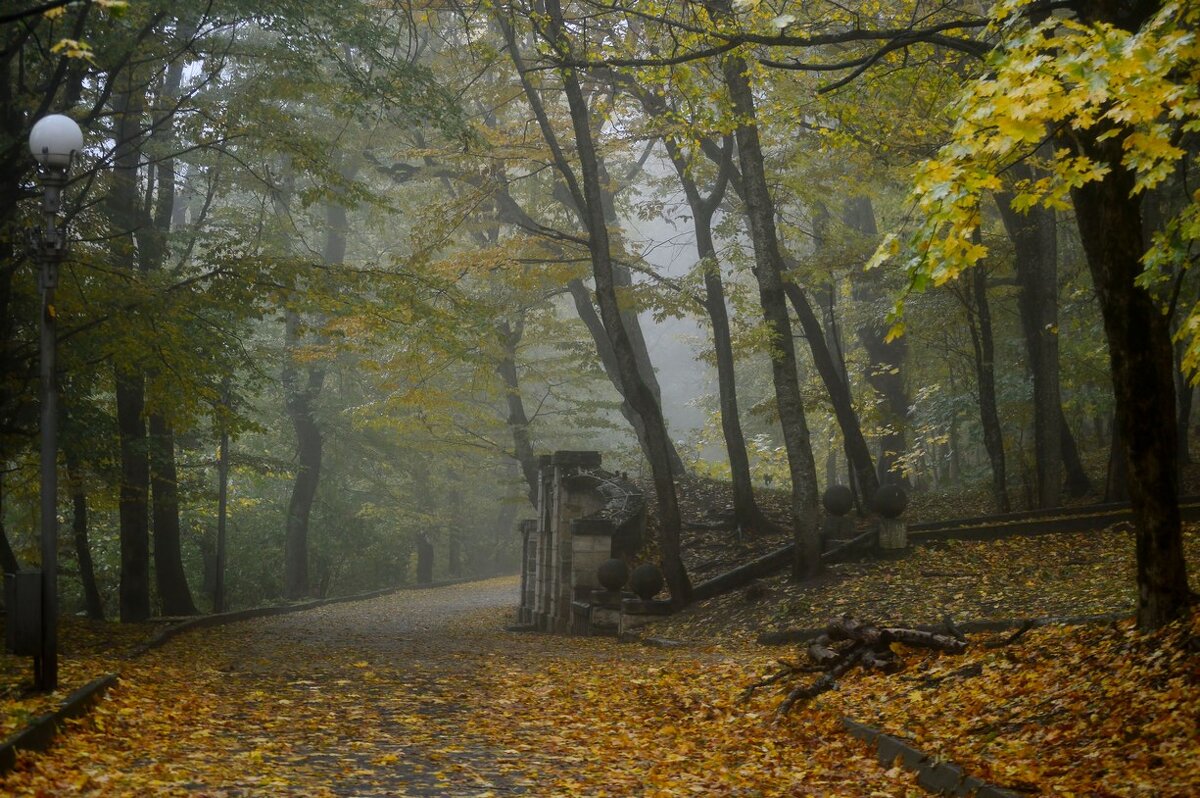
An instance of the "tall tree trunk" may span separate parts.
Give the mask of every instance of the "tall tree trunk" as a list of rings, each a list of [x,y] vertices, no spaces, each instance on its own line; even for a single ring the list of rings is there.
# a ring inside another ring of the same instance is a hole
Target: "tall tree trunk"
[[[156,583],[164,615],[190,615],[196,612],[183,567],[173,426],[170,420],[159,412],[149,417],[149,448],[151,479],[153,553]],[[139,254],[142,269],[147,272],[162,270],[168,253],[168,242],[174,210],[176,187],[176,172],[173,158],[163,158],[152,164],[147,180],[146,217],[138,232]],[[179,91],[183,69],[183,59],[176,59],[166,70],[160,95],[163,106],[153,110],[155,121],[154,137],[163,140],[168,147],[174,147],[174,135],[170,119]],[[189,39],[194,35],[194,28],[185,23],[181,35]]]
[[[1060,403],[1059,408],[1060,419],[1059,426],[1063,464],[1066,476],[1066,488],[1069,495],[1076,498],[1085,496],[1092,491],[1092,482],[1084,467],[1077,442]]]
[[[150,616],[149,547],[149,466],[144,416],[144,379],[141,365],[136,363],[116,363],[114,370],[120,452],[120,474],[119,507],[121,552],[120,619],[124,622],[142,621]],[[109,197],[109,213],[117,230],[112,243],[114,260],[120,268],[132,273],[135,267],[134,233],[143,220],[138,216],[137,179],[144,97],[127,74],[128,85],[117,94],[113,183]]]
[[[722,70],[733,108],[741,122],[735,130],[743,185],[743,196],[755,257],[755,272],[764,319],[770,335],[770,354],[777,407],[782,426],[791,479],[791,505],[794,527],[795,553],[791,575],[797,579],[815,575],[821,568],[817,478],[809,431],[799,388],[799,378],[790,318],[788,314],[783,277],[784,265],[775,225],[775,212],[765,173],[765,163],[757,127],[756,107],[745,60],[734,53],[723,58]],[[729,5],[722,0],[718,13],[729,14]]]
[[[675,606],[682,607],[691,602],[691,584],[682,561],[679,538],[681,521],[671,456],[673,448],[659,402],[643,378],[624,322],[618,297],[603,202],[599,168],[591,132],[590,111],[573,67],[562,71],[563,86],[569,106],[579,165],[579,177],[572,192],[584,213],[600,315],[612,344],[622,382],[631,405],[644,421],[659,513],[659,545],[663,571]],[[561,6],[558,0],[546,2],[549,43],[569,58]]]
[[[718,394],[722,431],[730,468],[735,520],[740,530],[762,530],[770,525],[758,506],[753,493],[751,469],[740,417],[736,387],[735,361],[723,283],[712,230],[713,217],[724,196],[732,167],[733,143],[728,137],[723,146],[720,170],[714,186],[707,199],[702,197],[684,156],[674,139],[665,136],[663,140],[691,210],[697,253],[705,285],[704,305],[711,327],[718,381]],[[642,98],[643,105],[649,113],[656,108],[655,98],[647,93]],[[658,98],[658,107],[666,105]]]
[[[1167,319],[1150,295],[1134,283],[1142,268],[1143,239],[1139,195],[1134,193],[1135,176],[1122,165],[1123,145],[1129,131],[1102,122],[1086,131],[1061,134],[1061,143],[1111,169],[1103,179],[1074,188],[1072,192],[1081,239],[1095,288],[1098,292],[1109,350],[1119,435],[1128,463],[1130,498],[1137,531],[1138,623],[1141,629],[1155,629],[1182,615],[1192,600],[1186,573],[1178,499],[1178,445],[1171,338]],[[1097,12],[1106,22],[1116,12],[1106,8]]]
[[[608,319],[601,303],[600,314],[596,312],[591,295],[581,280],[571,280],[568,286],[578,312],[594,341],[605,372],[623,400],[621,411],[633,427],[647,462],[658,456],[653,450],[662,446],[674,475],[683,475],[686,470],[670,436],[666,434],[663,441],[650,441],[658,434],[648,429],[655,421],[639,417],[638,408],[642,400],[629,394],[632,388],[625,380],[623,367],[620,362],[625,356],[614,351],[619,347],[627,345],[639,376],[638,382],[645,386],[658,409],[657,416],[662,417],[657,380],[652,369],[639,326],[635,332],[630,332],[637,323],[636,316],[619,309],[623,321],[623,345],[613,339]],[[599,207],[590,208],[546,111],[539,91],[532,83],[518,44],[513,20],[497,9],[492,17],[503,33],[510,57],[517,71],[522,88],[562,180],[553,193],[569,208],[575,211],[582,226],[590,236],[594,213],[605,225],[605,239],[608,244],[607,223],[611,213],[611,198],[600,184],[601,163],[593,145],[591,159],[595,167]],[[628,270],[612,261],[611,250],[606,257],[611,273],[613,293],[630,284]],[[587,142],[592,142],[590,118]],[[580,99],[587,111],[580,89]],[[562,20],[560,4],[558,18]],[[559,36],[552,32],[550,38]]]
[[[104,620],[103,604],[96,580],[89,539],[89,521],[87,499],[81,464],[73,446],[69,444],[62,446],[66,463],[68,486],[72,501],[73,513],[72,523],[73,537],[82,590],[84,596],[87,618],[95,620]]]
[[[175,458],[174,433],[165,417],[153,413],[149,418],[153,534],[156,583],[164,614],[174,616],[196,614],[182,561],[179,515],[178,482]]]
[[[642,380],[661,409],[661,389],[647,346],[637,310],[622,303],[622,321]],[[605,222],[610,232],[609,251],[623,255],[625,251],[622,235],[622,225],[616,209],[616,193],[621,186],[609,176],[602,153],[596,151],[596,160],[601,199]],[[633,289],[633,280],[630,268],[618,260],[612,260],[613,284],[619,297]],[[676,477],[684,477],[687,473],[686,467],[676,448],[668,430],[669,455],[672,469]],[[589,119],[593,141],[600,135],[604,123],[602,119],[594,115]],[[627,180],[632,180],[640,170],[644,160],[631,169]],[[584,210],[576,208],[582,216]]]
[[[1032,380],[1034,420],[1034,451],[1036,466],[1037,507],[1046,508],[1060,505],[1064,468],[1067,473],[1067,489],[1072,496],[1085,495],[1090,489],[1090,482],[1082,467],[1070,427],[1066,425],[1061,403],[1058,334],[1057,228],[1054,210],[1034,207],[1024,214],[1013,210],[1011,193],[998,193],[994,198],[1013,246],[1018,290],[1018,306],[1025,343],[1027,366]],[[1034,179],[1034,171],[1026,163],[1013,166],[1016,179]]]
[[[1128,461],[1125,448],[1122,444],[1120,438],[1120,431],[1117,426],[1114,417],[1113,426],[1113,433],[1110,440],[1109,451],[1107,462],[1104,501],[1109,502],[1124,502],[1130,499],[1129,486]]]
[[[319,485],[324,441],[323,432],[316,416],[316,409],[326,374],[324,364],[310,365],[302,369],[295,363],[294,354],[300,343],[300,317],[294,312],[288,311],[286,334],[289,354],[283,377],[286,408],[297,437],[297,473],[287,515],[284,564],[285,568],[284,590],[286,598],[295,599],[308,595],[310,589],[308,567],[308,534],[311,512]],[[344,262],[349,228],[347,209],[340,197],[325,203],[325,236],[322,257],[325,266],[334,266]],[[357,162],[343,167],[342,178],[352,180],[357,172]]]
[[[971,298],[965,301],[974,351],[981,420],[985,445],[991,466],[993,501],[998,512],[1009,512],[1010,506],[1007,491],[1007,480],[1002,430],[998,413],[995,389],[994,362],[994,346],[987,292],[987,275],[984,267],[980,266],[971,271]]]
[[[325,370],[321,367],[300,368],[295,361],[295,354],[290,354],[282,376],[286,410],[296,435],[297,449],[297,470],[286,517],[284,563],[284,597],[295,600],[309,594],[308,553],[308,535],[311,512],[318,488],[323,450],[323,434],[316,417],[316,404],[325,380]],[[300,344],[298,313],[289,311],[286,326],[289,353],[294,353]]]
[[[118,429],[120,441],[120,472],[119,507],[121,570],[119,594],[121,622],[138,622],[150,617],[149,542],[149,469],[144,418],[144,385],[141,372],[123,373],[119,367],[115,375]]]
[[[881,316],[857,326],[856,335],[867,356],[865,367],[866,381],[882,399],[882,424],[877,472],[880,483],[897,483],[905,481],[898,464],[906,449],[906,434],[911,404],[904,381],[904,370],[908,352],[906,337],[887,340],[887,328]],[[869,197],[853,197],[845,203],[843,220],[848,229],[868,239],[874,239],[878,234],[872,202]],[[853,299],[862,305],[879,299],[873,276],[854,269],[851,273]]]
[[[229,480],[229,433],[224,412],[220,422],[220,437],[218,457],[218,488],[217,529],[213,565],[212,592],[212,605],[214,614],[226,611],[225,579],[227,543],[228,484]],[[227,378],[222,387],[222,409],[228,412],[230,401],[230,390]]]

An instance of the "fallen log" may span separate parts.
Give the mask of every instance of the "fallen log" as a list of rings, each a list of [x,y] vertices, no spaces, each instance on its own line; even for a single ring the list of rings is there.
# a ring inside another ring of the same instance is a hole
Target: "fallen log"
[[[755,579],[767,577],[785,568],[792,562],[795,543],[790,543],[729,571],[695,585],[693,592],[693,600],[698,601],[705,600],[741,587]],[[821,560],[823,564],[835,563],[846,553],[856,548],[872,542],[877,535],[877,529],[871,529],[822,553]]]
[[[837,680],[855,667],[891,673],[902,669],[903,665],[893,647],[894,643],[956,654],[964,652],[967,645],[964,640],[934,631],[894,626],[882,627],[866,623],[847,614],[828,621],[824,633],[811,640],[805,651],[811,664],[802,666],[781,662],[782,668],[747,687],[743,694],[743,700],[748,700],[757,689],[789,681],[801,674],[819,669],[822,674],[811,682],[792,687],[776,711],[776,717],[783,717],[798,703],[809,700],[837,686]]]

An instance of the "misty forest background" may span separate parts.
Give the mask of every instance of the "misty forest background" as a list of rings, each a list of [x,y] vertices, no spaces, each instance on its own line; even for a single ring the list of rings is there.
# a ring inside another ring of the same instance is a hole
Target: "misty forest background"
[[[27,131],[46,112],[67,112],[83,125],[86,142],[67,191],[71,244],[58,291],[61,511],[64,610],[133,620],[212,609],[219,515],[226,510],[225,608],[411,583],[419,546],[433,545],[436,577],[513,572],[517,564],[516,520],[532,516],[538,452],[588,448],[657,489],[658,546],[673,596],[686,597],[689,582],[678,560],[678,479],[731,480],[737,520],[748,533],[767,525],[750,490],[789,490],[800,555],[810,557],[820,490],[849,483],[864,500],[889,480],[981,512],[1057,506],[1074,499],[1125,499],[1130,482],[1118,413],[1150,415],[1115,401],[1103,304],[1124,301],[1095,285],[1096,266],[1075,216],[1083,184],[1021,202],[1056,167],[1055,130],[1041,122],[975,190],[974,269],[946,274],[902,258],[863,269],[886,242],[917,242],[927,204],[912,200],[914,176],[963,138],[964,92],[996,65],[994,50],[1017,25],[982,2],[631,3],[257,2],[21,3],[0,13],[0,552],[6,570],[37,563],[37,278],[24,241],[39,212]],[[1133,203],[1147,242],[1193,201],[1196,129],[1174,118],[1169,142],[1181,155]],[[1200,290],[1188,271],[1192,240],[1150,289],[1168,336],[1186,324]],[[1170,344],[1173,418],[1149,417],[1187,463],[1192,410],[1185,336]],[[904,336],[892,337],[894,303],[904,295]],[[1022,25],[1043,23],[1038,6],[1090,6],[1031,2]]]

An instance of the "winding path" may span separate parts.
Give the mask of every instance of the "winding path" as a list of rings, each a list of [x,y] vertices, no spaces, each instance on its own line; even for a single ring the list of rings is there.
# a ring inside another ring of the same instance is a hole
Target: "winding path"
[[[0,781],[0,794],[43,796],[483,796],[871,795],[890,782],[865,748],[846,738],[834,720],[815,713],[783,734],[735,701],[747,677],[745,661],[715,650],[670,651],[614,643],[611,639],[522,635],[503,631],[516,603],[518,583],[514,577],[396,594],[186,633],[126,666],[116,687],[45,754],[23,756],[18,768]]]

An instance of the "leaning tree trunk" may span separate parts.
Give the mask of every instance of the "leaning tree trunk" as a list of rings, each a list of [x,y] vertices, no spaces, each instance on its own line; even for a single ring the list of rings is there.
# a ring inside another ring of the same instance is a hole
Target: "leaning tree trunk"
[[[795,283],[786,283],[785,289],[809,344],[815,366],[825,386],[843,437],[845,451],[857,486],[861,490],[864,502],[869,506],[879,486],[878,476],[855,410],[849,386],[842,378],[842,373],[827,345],[827,340],[816,315],[803,290]]]
[[[650,467],[653,475],[659,514],[659,545],[664,574],[675,606],[682,607],[691,602],[691,585],[682,561],[679,538],[681,521],[671,456],[672,447],[660,404],[642,377],[632,344],[625,327],[618,297],[604,208],[599,169],[590,123],[590,110],[583,95],[575,68],[565,68],[561,75],[570,113],[579,164],[579,179],[574,191],[586,227],[600,314],[610,340],[627,398],[645,423]],[[558,0],[546,2],[549,43],[569,58],[561,6]]]
[[[1071,190],[1084,251],[1100,303],[1109,351],[1119,437],[1127,459],[1129,490],[1137,537],[1138,626],[1144,630],[1155,629],[1184,614],[1191,600],[1185,565],[1178,497],[1178,446],[1171,337],[1167,319],[1149,293],[1134,282],[1142,270],[1143,237],[1139,195],[1134,193],[1135,176],[1121,163],[1128,131],[1102,122],[1087,131],[1061,134],[1061,144],[1111,169],[1103,179]]]
[[[791,501],[794,527],[795,555],[792,566],[793,579],[813,576],[821,570],[821,550],[816,469],[801,395],[792,329],[786,302],[783,273],[784,265],[775,225],[775,212],[765,173],[765,162],[758,133],[755,103],[745,60],[737,55],[727,55],[722,62],[722,71],[734,110],[741,122],[735,130],[743,183],[743,198],[755,256],[755,272],[764,319],[770,335],[770,355],[777,407],[782,427],[791,480]],[[722,3],[722,13],[729,13],[728,3]]]
[[[504,384],[508,411],[507,424],[513,440],[515,458],[527,486],[526,495],[531,505],[536,508],[538,503],[539,471],[529,432],[529,422],[521,394],[516,358],[518,345],[523,335],[524,321],[522,316],[514,326],[505,321],[497,324],[496,333],[502,351],[496,369]]]
[[[620,411],[634,431],[644,455],[649,459],[649,445],[645,422],[636,411],[622,382],[613,343],[609,337],[603,321],[593,305],[592,293],[581,279],[573,279],[568,282],[567,288],[572,297],[578,315],[593,339],[599,359],[606,375],[622,400]],[[682,461],[672,442],[670,456],[675,473],[682,473]]]

